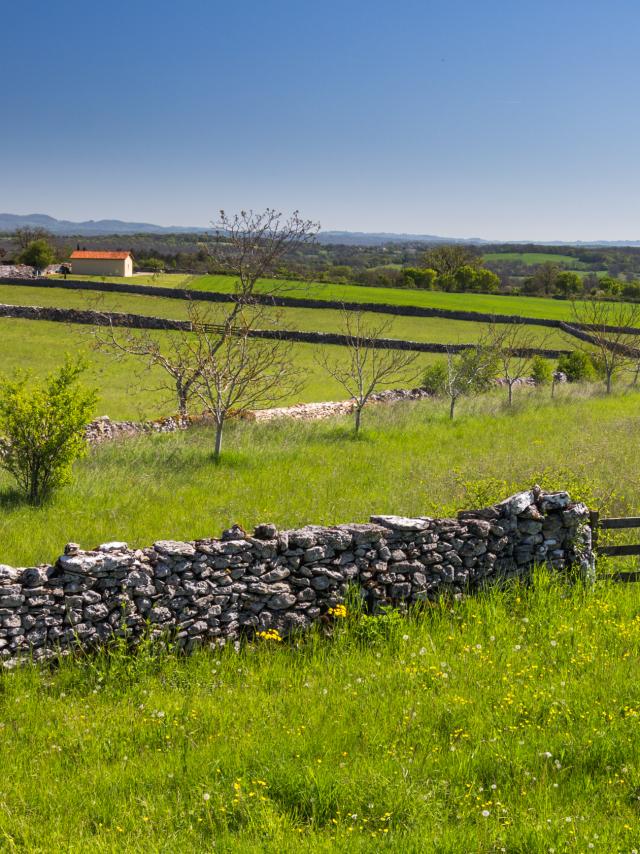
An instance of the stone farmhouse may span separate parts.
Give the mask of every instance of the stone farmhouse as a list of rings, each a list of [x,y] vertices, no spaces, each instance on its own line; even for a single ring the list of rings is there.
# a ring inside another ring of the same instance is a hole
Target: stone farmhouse
[[[76,250],[69,256],[73,273],[83,275],[115,276],[128,277],[133,276],[133,259],[130,251],[98,251]]]

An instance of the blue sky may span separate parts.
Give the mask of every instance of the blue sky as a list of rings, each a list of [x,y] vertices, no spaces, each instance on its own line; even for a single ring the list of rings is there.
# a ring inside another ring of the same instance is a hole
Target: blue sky
[[[348,0],[311,3],[289,0],[231,3],[214,0],[77,2],[73,0],[22,0],[3,9],[0,78],[2,82],[0,210],[18,213],[42,212],[67,219],[116,218],[185,225],[210,223],[220,208],[297,208],[329,229],[406,232],[505,239],[640,239],[640,113],[638,109],[640,5],[636,0],[540,0],[442,0]]]

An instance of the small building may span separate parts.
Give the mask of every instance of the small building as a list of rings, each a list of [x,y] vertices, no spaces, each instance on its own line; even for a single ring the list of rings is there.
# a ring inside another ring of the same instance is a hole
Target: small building
[[[75,276],[80,275],[88,275],[109,276],[130,277],[133,273],[133,259],[130,251],[90,251],[78,249],[72,252],[70,259],[72,272]]]

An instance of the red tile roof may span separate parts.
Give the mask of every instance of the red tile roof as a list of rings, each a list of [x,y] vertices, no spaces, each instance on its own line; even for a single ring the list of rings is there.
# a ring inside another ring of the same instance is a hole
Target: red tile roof
[[[70,260],[79,259],[108,260],[123,260],[130,257],[131,253],[127,251],[97,251],[75,250],[70,256]]]

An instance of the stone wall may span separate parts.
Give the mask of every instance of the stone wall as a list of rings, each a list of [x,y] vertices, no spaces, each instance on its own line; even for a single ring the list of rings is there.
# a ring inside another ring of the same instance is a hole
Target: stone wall
[[[88,325],[145,329],[191,331],[191,321],[170,319],[131,313],[48,307],[0,304],[0,317],[5,317]],[[351,337],[340,333],[277,329],[251,329],[247,334],[254,338],[316,344],[345,346],[351,343]],[[379,349],[390,349],[430,353],[446,354],[472,348],[475,344],[445,344],[386,338],[366,339],[367,345]],[[556,359],[569,351],[553,349],[527,348],[513,351],[518,355],[536,356]],[[208,331],[217,332],[221,327],[206,323],[202,326]]]
[[[537,486],[485,510],[460,513],[457,519],[409,518],[373,515],[369,524],[350,524],[279,531],[272,524],[260,524],[250,536],[237,526],[223,532],[221,539],[203,539],[192,542],[158,541],[150,548],[134,549],[121,542],[106,543],[89,552],[69,543],[55,564],[26,568],[0,567],[0,659],[8,667],[28,655],[39,661],[78,644],[88,649],[122,635],[134,640],[150,630],[154,637],[169,635],[183,648],[238,640],[241,635],[274,628],[284,636],[325,618],[329,609],[343,602],[349,585],[355,585],[371,612],[383,605],[403,606],[445,595],[458,596],[509,577],[529,574],[535,563],[545,563],[561,573],[573,569],[588,576],[592,565],[591,537],[586,506],[573,503],[566,492],[544,493]]]

